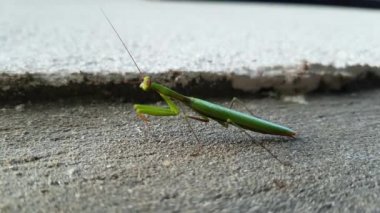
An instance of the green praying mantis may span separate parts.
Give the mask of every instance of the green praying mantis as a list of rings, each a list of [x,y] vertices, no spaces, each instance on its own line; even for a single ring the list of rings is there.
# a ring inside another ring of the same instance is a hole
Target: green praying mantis
[[[158,93],[167,104],[169,107],[163,107],[147,105],[135,104],[134,108],[137,114],[143,119],[146,118],[142,115],[163,116],[178,116],[180,113],[180,108],[175,104],[173,100],[178,101],[190,108],[195,112],[201,116],[199,117],[185,115],[185,116],[199,121],[206,122],[213,120],[221,124],[222,126],[227,127],[231,125],[244,129],[260,133],[274,135],[293,137],[297,134],[295,131],[289,128],[266,120],[225,107],[197,98],[183,95],[171,89],[153,81],[150,76],[144,76],[142,82],[139,86],[144,91],[153,91]],[[109,19],[106,15],[103,10],[101,11],[123,45],[140,74],[142,73],[134,58],[126,45]]]

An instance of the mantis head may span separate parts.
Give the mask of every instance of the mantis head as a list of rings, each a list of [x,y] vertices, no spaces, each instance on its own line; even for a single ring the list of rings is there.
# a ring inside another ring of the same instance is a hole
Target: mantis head
[[[149,90],[151,86],[151,80],[149,76],[145,76],[143,79],[143,81],[140,85],[140,88],[145,91]]]

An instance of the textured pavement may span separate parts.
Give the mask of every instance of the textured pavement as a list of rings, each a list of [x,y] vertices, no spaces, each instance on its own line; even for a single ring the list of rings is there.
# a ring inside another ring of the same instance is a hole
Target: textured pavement
[[[3,106],[0,112],[0,171],[0,212],[28,212],[32,211],[51,212],[106,212],[118,211],[141,212],[175,212],[179,211],[210,212],[277,212],[380,212],[380,145],[379,141],[380,119],[380,90],[339,95],[311,96],[307,104],[286,103],[275,99],[243,99],[251,110],[259,116],[294,128],[298,133],[297,139],[253,134],[253,140],[233,128],[226,129],[216,123],[190,122],[201,141],[197,143],[183,120],[176,117],[151,118],[148,126],[135,117],[131,104],[101,102],[65,102],[11,106]],[[262,143],[282,160],[291,163],[291,167],[281,165],[255,143]],[[214,100],[226,106],[228,100]]]

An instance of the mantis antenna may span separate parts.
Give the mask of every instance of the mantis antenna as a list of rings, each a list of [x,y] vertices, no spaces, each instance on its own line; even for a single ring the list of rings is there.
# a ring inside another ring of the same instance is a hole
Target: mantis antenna
[[[106,19],[108,23],[109,23],[113,30],[116,34],[119,40],[120,40],[124,47],[127,52],[134,63],[134,64],[138,70],[141,75],[142,75],[142,71],[140,69],[131,53],[128,48],[125,42],[124,42],[114,26],[111,22],[107,15],[105,13],[103,9],[100,9],[102,13]]]

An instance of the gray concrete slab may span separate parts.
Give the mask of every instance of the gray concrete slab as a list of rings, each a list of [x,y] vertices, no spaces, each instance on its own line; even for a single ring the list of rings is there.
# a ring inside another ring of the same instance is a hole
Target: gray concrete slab
[[[118,211],[139,212],[238,212],[380,212],[380,145],[379,141],[380,117],[380,90],[354,93],[337,96],[331,95],[310,97],[308,105],[286,103],[272,99],[244,99],[256,115],[290,126],[298,132],[297,139],[252,134],[254,138],[250,139],[233,128],[226,129],[216,123],[191,122],[201,142],[197,143],[183,120],[176,117],[151,117],[148,128],[134,115],[131,104],[111,103],[58,102],[46,104],[30,104],[14,106],[1,106],[0,115],[0,212],[109,212]],[[290,162],[292,167],[282,166],[255,143],[262,143],[282,160]],[[227,104],[228,100],[218,99],[216,103]]]
[[[104,8],[122,36],[127,41],[141,68],[148,73],[165,73],[170,70],[180,71],[187,79],[187,83],[200,78],[200,74],[187,74],[187,72],[201,72],[214,73],[204,80],[210,84],[215,77],[223,76],[233,89],[251,92],[255,92],[262,89],[273,89],[280,92],[297,91],[303,93],[316,90],[327,85],[327,88],[339,88],[343,85],[365,76],[379,76],[380,53],[376,47],[380,47],[378,22],[380,15],[376,10],[307,6],[248,3],[225,3],[146,1],[133,0],[127,1],[75,1],[71,0],[59,3],[44,0],[32,1],[19,1],[1,0],[0,5],[0,96],[9,96],[27,93],[31,88],[51,86],[56,87],[70,87],[70,82],[86,85],[112,84],[131,83],[131,78],[128,74],[137,72],[121,45],[99,11],[100,7]],[[310,66],[312,74],[298,76],[299,72]],[[119,73],[117,81],[110,73]],[[191,90],[192,86],[182,82],[184,86]],[[89,74],[96,76],[88,78]],[[162,77],[157,80],[166,80]]]

